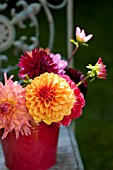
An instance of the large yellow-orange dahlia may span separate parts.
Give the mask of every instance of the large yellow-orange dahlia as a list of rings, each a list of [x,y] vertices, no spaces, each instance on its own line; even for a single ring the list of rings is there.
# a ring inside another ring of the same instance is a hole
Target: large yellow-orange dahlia
[[[37,123],[42,121],[49,125],[53,122],[57,122],[56,123],[62,120],[65,115],[69,115],[71,114],[71,110],[74,104],[76,99],[75,98],[74,93],[65,79],[60,77],[59,75],[53,73],[49,73],[45,72],[47,73],[42,74],[38,77],[37,77],[33,80],[32,80],[31,84],[26,86],[26,105],[29,111],[29,113],[34,119]]]

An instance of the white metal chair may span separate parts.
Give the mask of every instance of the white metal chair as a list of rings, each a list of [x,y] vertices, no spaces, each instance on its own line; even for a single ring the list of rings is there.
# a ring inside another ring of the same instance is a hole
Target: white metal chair
[[[60,11],[65,8],[67,14],[65,23],[66,22],[67,23],[65,27],[67,36],[67,56],[71,56],[70,55],[72,51],[72,46],[69,40],[72,38],[73,30],[73,0],[37,0],[33,1],[29,0],[14,0],[12,5],[11,0],[1,0],[0,5],[0,80],[2,80],[3,72],[7,72],[8,73],[17,69],[17,62],[20,53],[21,55],[23,51],[28,51],[40,45],[41,36],[40,31],[41,33],[40,25],[46,22],[48,26],[48,27],[44,29],[48,29],[48,38],[46,43],[46,47],[48,47],[52,51],[55,37],[55,30],[56,32],[54,17],[52,13],[52,9]],[[40,13],[44,13],[46,21],[41,21],[40,23],[39,19]],[[61,24],[60,19],[58,24]],[[14,59],[12,59],[12,56],[14,56]],[[45,39],[44,42],[46,41]]]

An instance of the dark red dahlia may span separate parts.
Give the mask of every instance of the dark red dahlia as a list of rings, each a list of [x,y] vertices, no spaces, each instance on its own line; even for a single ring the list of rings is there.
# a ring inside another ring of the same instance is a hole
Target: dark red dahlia
[[[71,80],[73,80],[76,84],[80,82],[84,77],[84,76],[81,71],[77,70],[78,69],[68,68],[68,66],[65,70],[65,74],[69,76]],[[87,82],[85,81],[79,86],[78,86],[80,90],[83,94],[85,96],[87,92]]]
[[[20,68],[19,75],[18,73],[19,77],[20,77],[24,79],[26,74],[28,75],[30,79],[32,79],[39,75],[44,73],[47,72],[51,73],[52,72],[56,74],[58,73],[58,70],[57,65],[53,60],[48,53],[44,52],[46,51],[44,50],[35,49],[30,52],[25,52],[21,57],[18,65]]]
[[[0,139],[2,137],[3,133],[3,129],[0,129]]]

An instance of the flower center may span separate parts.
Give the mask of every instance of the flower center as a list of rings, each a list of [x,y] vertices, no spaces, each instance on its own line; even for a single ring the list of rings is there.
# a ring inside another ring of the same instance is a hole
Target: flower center
[[[54,95],[53,94],[48,87],[44,87],[40,89],[39,96],[44,99],[47,100],[51,100],[52,99]]]
[[[12,104],[9,102],[3,102],[5,103],[1,103],[0,106],[0,113],[5,114],[11,113],[10,112],[12,109]]]

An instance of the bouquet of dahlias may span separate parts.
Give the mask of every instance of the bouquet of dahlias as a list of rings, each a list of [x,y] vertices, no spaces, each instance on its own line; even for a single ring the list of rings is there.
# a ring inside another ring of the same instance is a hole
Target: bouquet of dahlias
[[[79,27],[76,28],[76,41],[72,39],[71,42],[75,44],[75,48],[73,52],[68,61],[61,59],[61,54],[55,54],[51,53],[48,49],[37,48],[29,52],[25,52],[21,57],[18,64],[20,68],[18,75],[23,82],[21,85],[19,82],[13,82],[13,76],[7,77],[6,73],[4,73],[5,85],[0,81],[0,128],[1,138],[4,139],[10,132],[14,130],[17,138],[19,138],[19,134],[26,135],[31,135],[30,127],[32,126],[39,125],[41,121],[48,125],[55,124],[58,126],[60,125],[69,126],[72,120],[78,118],[82,113],[82,109],[85,105],[85,101],[84,96],[87,90],[87,79],[91,78],[93,81],[96,75],[99,78],[106,79],[106,65],[103,64],[102,58],[101,57],[93,67],[90,63],[87,67],[89,70],[86,77],[82,74],[82,72],[73,68],[68,67],[69,63],[73,57],[80,46],[83,45],[87,46],[87,42],[92,38],[92,34],[86,36],[84,30],[81,31]]]

